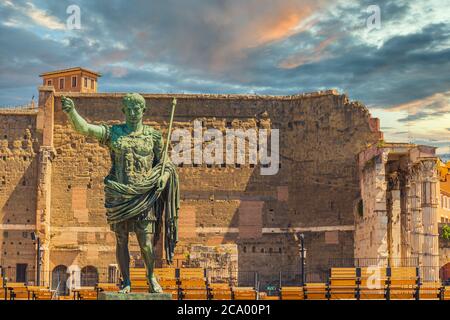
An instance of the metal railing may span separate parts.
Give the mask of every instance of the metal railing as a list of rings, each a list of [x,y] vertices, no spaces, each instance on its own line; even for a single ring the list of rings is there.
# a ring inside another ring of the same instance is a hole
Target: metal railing
[[[352,258],[345,259],[339,258],[335,258],[329,259],[328,266],[331,267],[369,267],[373,266],[386,267],[390,266],[393,267],[413,267],[418,266],[419,262],[418,258],[412,257],[414,258]]]

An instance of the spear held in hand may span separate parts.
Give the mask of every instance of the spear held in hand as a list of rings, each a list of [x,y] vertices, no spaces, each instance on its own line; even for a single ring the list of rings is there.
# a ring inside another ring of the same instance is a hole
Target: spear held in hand
[[[172,101],[172,107],[169,125],[165,147],[163,153],[163,161],[161,171],[161,177],[163,176],[167,160],[169,144],[170,144],[171,134],[172,127],[175,110],[177,102],[176,98],[174,97]]]

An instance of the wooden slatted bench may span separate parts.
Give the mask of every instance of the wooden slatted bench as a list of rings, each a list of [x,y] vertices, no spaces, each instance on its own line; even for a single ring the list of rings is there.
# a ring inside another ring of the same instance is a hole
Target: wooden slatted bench
[[[93,287],[82,287],[75,290],[74,289],[74,293],[76,293],[75,297],[77,297],[74,299],[83,300],[97,300],[97,290]]]
[[[232,290],[231,286],[227,283],[210,283],[208,287],[209,287],[210,295],[209,293],[209,298],[213,300],[231,300],[232,298]]]
[[[204,300],[208,299],[208,292],[207,283],[205,275],[205,272],[203,268],[179,268],[179,285],[182,299]]]
[[[232,296],[234,300],[256,300],[257,296],[257,294],[256,290],[252,287],[232,287],[232,291],[233,295]]]
[[[301,286],[297,287],[281,287],[281,291],[280,294],[281,300],[303,300],[305,299],[304,294],[304,288]]]
[[[357,272],[356,268],[331,268],[330,277],[330,283],[329,287],[330,295],[330,299],[356,299],[358,290],[358,281]]]
[[[27,286],[27,291],[28,289],[30,299],[35,300],[52,300],[53,294],[51,290],[47,287],[39,286]]]
[[[450,286],[445,286],[443,287],[442,298],[444,300],[450,300]]]
[[[420,284],[419,289],[419,300],[423,300],[440,299],[442,287],[442,284],[439,282],[424,282]]]
[[[328,285],[325,283],[306,283],[304,287],[304,291],[305,299],[310,300],[327,300],[328,298],[328,290],[329,292]]]
[[[264,292],[260,292],[259,296],[259,300],[280,300],[280,297],[277,295],[273,296],[275,295],[266,295],[268,294]]]
[[[113,283],[97,283],[95,287],[97,294],[97,296],[99,292],[117,292],[119,288],[118,288],[117,284]]]
[[[359,298],[364,300],[366,299],[371,300],[373,299],[378,300],[386,298],[387,284],[387,277],[386,268],[382,267],[362,267],[359,282]]]
[[[145,268],[130,268],[130,272],[131,290],[133,292],[148,292],[149,288],[148,282],[147,279],[146,272]]]
[[[179,290],[178,281],[176,275],[176,269],[174,268],[155,268],[154,273],[158,281],[162,288],[164,293],[169,293],[172,295],[172,299],[177,300],[179,295]]]
[[[390,273],[388,285],[388,294],[387,299],[416,299],[418,290],[418,277],[417,268],[413,267],[390,267]]]
[[[0,274],[0,299],[4,300],[7,299],[7,293],[6,282],[2,276]]]
[[[49,290],[40,290],[36,292],[35,292],[33,296],[33,299],[36,300],[52,300],[53,298],[53,292],[52,292]]]
[[[19,283],[9,282],[7,283],[7,287],[9,294],[9,299],[12,300],[27,300],[32,298],[30,296],[29,298],[29,293],[27,289],[27,287],[25,283]]]

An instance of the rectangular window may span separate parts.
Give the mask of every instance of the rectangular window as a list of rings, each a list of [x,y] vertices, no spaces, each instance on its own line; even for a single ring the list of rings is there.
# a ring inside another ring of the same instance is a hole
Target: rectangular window
[[[95,80],[91,79],[91,89],[94,89]]]
[[[64,89],[64,78],[60,78],[59,81],[59,89]]]
[[[84,87],[87,88],[88,87],[87,82],[88,79],[85,77],[84,80]]]
[[[27,264],[16,264],[16,282],[22,283],[26,283],[27,281]]]
[[[109,265],[108,268],[108,283],[117,283],[118,279],[118,269],[116,265]]]
[[[77,85],[77,76],[72,76],[72,87],[76,87]]]
[[[47,80],[47,86],[52,86],[53,84],[52,85],[52,80]]]

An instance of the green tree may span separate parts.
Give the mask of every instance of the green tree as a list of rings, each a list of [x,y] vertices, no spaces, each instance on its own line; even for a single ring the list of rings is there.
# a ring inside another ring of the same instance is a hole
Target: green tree
[[[443,239],[448,240],[450,240],[450,226],[446,224],[446,225],[443,226],[442,231],[442,235],[441,235]]]

